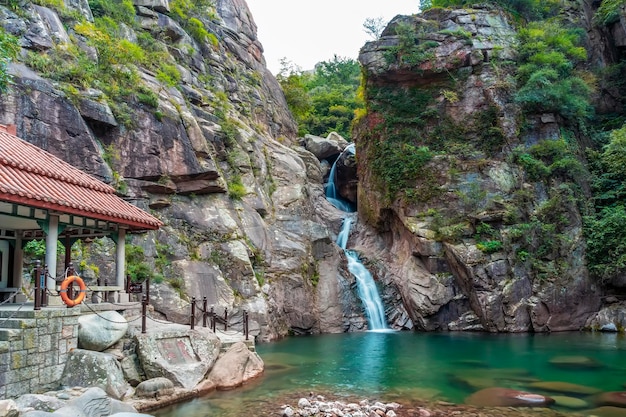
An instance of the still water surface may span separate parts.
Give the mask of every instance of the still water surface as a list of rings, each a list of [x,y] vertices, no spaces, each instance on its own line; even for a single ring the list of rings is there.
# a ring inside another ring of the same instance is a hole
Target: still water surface
[[[261,415],[260,410],[266,407],[277,412],[284,398],[295,395],[304,396],[311,392],[340,397],[359,397],[377,400],[401,402],[412,399],[435,399],[460,403],[479,386],[497,386],[528,390],[527,384],[532,381],[563,381],[595,387],[607,391],[622,391],[626,382],[626,338],[617,334],[572,332],[549,334],[416,333],[408,332],[367,332],[291,338],[268,344],[257,344],[257,351],[264,361],[266,368],[264,375],[243,388],[226,392],[221,392],[158,412],[158,417],[227,417],[245,415]],[[596,362],[596,367],[562,367],[551,364],[551,360],[564,356],[585,356]]]

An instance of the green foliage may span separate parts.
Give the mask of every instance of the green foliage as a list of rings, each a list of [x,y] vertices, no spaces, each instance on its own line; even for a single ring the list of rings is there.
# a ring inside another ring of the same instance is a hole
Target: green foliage
[[[514,151],[514,161],[523,167],[528,175],[528,179],[532,181],[543,181],[555,176],[565,179],[577,181],[587,172],[584,166],[576,156],[569,143],[563,138],[556,140],[545,140],[528,148],[525,152],[519,148]]]
[[[121,22],[130,26],[134,26],[135,10],[132,0],[89,0],[88,2],[93,14],[95,18],[108,17],[116,22]]]
[[[17,57],[17,54],[20,48],[17,38],[7,33],[4,29],[0,28],[0,94],[6,92],[10,82],[10,75],[8,72],[8,66],[11,61]]]
[[[587,118],[591,116],[592,109],[590,103],[591,87],[574,70],[576,63],[586,60],[586,50],[578,44],[585,33],[578,29],[567,29],[554,22],[543,22],[531,22],[527,27],[520,29],[518,35],[520,43],[520,61],[525,63],[519,67],[518,76],[519,89],[515,97],[516,102],[520,103],[526,111],[535,113],[548,112],[553,112],[571,120]]]
[[[139,91],[137,95],[137,100],[141,103],[151,107],[155,109],[159,107],[159,100],[158,95],[151,90],[147,88],[142,86],[143,87],[139,87]]]
[[[610,132],[608,136],[608,142],[603,148],[602,153],[591,153],[593,172],[594,201],[597,211],[596,215],[589,215],[585,217],[584,228],[587,245],[587,257],[589,268],[592,274],[603,281],[609,281],[615,276],[624,272],[626,264],[626,200],[626,124],[620,128]]]
[[[165,63],[163,63],[157,71],[156,79],[162,83],[166,86],[171,88],[176,86],[180,83],[181,79],[181,74],[176,65]]]
[[[190,18],[187,22],[187,29],[190,35],[197,41],[201,43],[208,41],[210,33],[206,29],[204,25],[199,19],[195,18]]]
[[[483,252],[489,254],[494,253],[499,251],[503,249],[503,244],[501,241],[493,240],[488,240],[490,241],[486,241],[478,242],[476,245],[477,248]]]
[[[623,273],[626,269],[626,208],[622,204],[605,208],[595,217],[590,216],[585,218],[586,222],[585,227],[587,247],[587,257],[590,271],[596,276],[604,280],[608,280],[618,274]]]
[[[395,27],[395,31],[398,36],[399,44],[389,48],[384,53],[385,61],[390,65],[394,64],[410,66],[416,66],[435,58],[434,52],[433,48],[437,47],[440,43],[432,41],[421,41],[414,27],[409,24],[401,22]]]
[[[171,265],[170,259],[169,259],[172,254],[172,249],[166,244],[159,242],[161,241],[156,241],[155,244],[156,253],[155,266],[159,271],[164,272],[165,268]]]
[[[198,42],[202,44],[208,43],[214,47],[218,46],[218,40],[216,36],[208,31],[204,23],[198,18],[208,15],[211,20],[217,18],[213,3],[209,0],[173,0],[169,2],[172,17],[179,21],[185,30]]]
[[[362,105],[357,93],[360,83],[360,65],[354,60],[335,56],[332,60],[321,62],[317,64],[313,73],[304,72],[285,60],[281,62],[282,68],[277,78],[284,92],[288,105],[298,124],[300,136],[308,133],[320,136],[325,136],[334,131],[346,138],[350,138],[350,129],[354,114]]]
[[[151,267],[145,260],[145,256],[143,248],[139,246],[130,244],[125,244],[125,250],[126,272],[131,277],[131,282],[140,283],[153,276],[153,272]]]
[[[471,39],[472,37],[472,33],[460,28],[455,28],[457,29],[444,29],[439,31],[438,33],[452,36],[463,39]]]
[[[594,23],[598,25],[603,25],[607,26],[619,20],[620,14],[620,9],[626,5],[626,0],[602,0],[593,18]]]
[[[609,135],[609,141],[604,147],[602,153],[590,152],[589,158],[591,160],[594,173],[593,182],[595,203],[600,209],[617,204],[623,204],[626,200],[626,124],[622,128],[611,131]]]
[[[531,20],[545,18],[556,15],[562,6],[562,0],[487,0],[483,2],[497,5],[510,12],[517,17],[527,20]],[[426,10],[432,7],[470,7],[477,2],[473,0],[421,0],[421,10]]]
[[[28,257],[37,259],[41,259],[45,257],[46,247],[45,240],[29,240],[24,246],[24,254]]]
[[[228,182],[228,194],[231,199],[236,200],[241,200],[247,193],[246,189],[242,182],[240,177],[235,178],[235,179]]]
[[[397,193],[408,188],[412,188],[416,186],[418,178],[428,177],[429,173],[425,169],[426,165],[432,158],[434,154],[430,151],[428,147],[417,147],[407,143],[382,142],[377,148],[372,156],[372,172],[376,175],[377,181],[382,182],[387,188],[389,197],[393,198]]]

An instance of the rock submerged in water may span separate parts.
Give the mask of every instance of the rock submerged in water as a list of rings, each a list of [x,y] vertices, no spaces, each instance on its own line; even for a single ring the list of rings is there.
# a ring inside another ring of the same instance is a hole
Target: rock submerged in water
[[[535,382],[528,384],[529,388],[537,389],[547,391],[563,393],[585,395],[590,395],[597,394],[601,392],[601,390],[596,388],[572,383],[557,381],[541,381],[539,382]]]
[[[600,394],[594,398],[594,402],[599,406],[611,406],[623,408],[626,408],[626,391],[615,391],[611,392],[607,392]]]
[[[591,410],[586,411],[587,416],[588,415],[602,417],[626,417],[626,408],[608,406],[599,407]]]
[[[586,401],[579,398],[564,396],[559,395],[550,397],[554,399],[557,406],[572,409],[581,409],[588,408],[589,405]]]
[[[559,368],[572,369],[595,369],[603,367],[603,365],[595,360],[595,359],[584,356],[558,356],[549,360],[549,363],[554,366]]]
[[[466,404],[483,407],[546,407],[555,403],[555,400],[549,397],[538,394],[506,388],[497,387],[493,387],[478,391],[468,397],[465,401]]]

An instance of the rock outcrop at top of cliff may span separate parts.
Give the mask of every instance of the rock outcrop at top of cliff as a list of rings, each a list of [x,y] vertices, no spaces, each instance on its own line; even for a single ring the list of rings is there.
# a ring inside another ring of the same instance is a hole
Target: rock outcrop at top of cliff
[[[374,231],[362,226],[356,245],[369,259],[377,259],[377,275],[387,286],[386,302],[404,306],[415,328],[429,330],[548,331],[582,329],[587,318],[600,306],[598,290],[589,278],[584,262],[581,214],[572,197],[573,190],[564,179],[553,177],[549,182],[535,181],[512,156],[514,150],[561,139],[559,120],[555,114],[525,115],[525,129],[521,129],[521,109],[514,101],[517,33],[505,14],[495,8],[478,5],[465,10],[431,9],[420,15],[395,17],[377,40],[363,46],[359,58],[365,70],[367,113],[360,121],[355,134],[359,164],[359,213]],[[400,301],[391,288],[397,288]]]

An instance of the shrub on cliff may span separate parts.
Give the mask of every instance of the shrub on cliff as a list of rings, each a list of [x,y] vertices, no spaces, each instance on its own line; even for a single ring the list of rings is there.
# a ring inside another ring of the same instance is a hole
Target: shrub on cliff
[[[10,78],[8,71],[8,64],[16,57],[19,50],[19,46],[17,38],[7,33],[2,29],[0,32],[0,93],[5,92],[8,87]]]
[[[556,15],[561,7],[563,2],[560,0],[487,0],[482,3],[488,3],[497,5],[517,16],[529,21]],[[478,2],[471,0],[421,0],[420,5],[421,10],[426,10],[432,7],[470,7]]]

